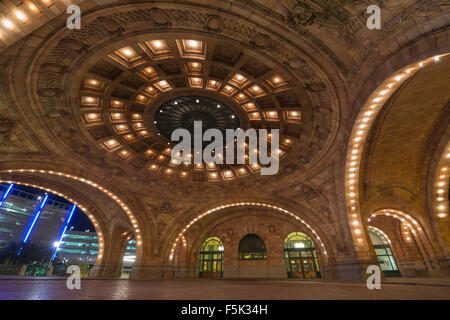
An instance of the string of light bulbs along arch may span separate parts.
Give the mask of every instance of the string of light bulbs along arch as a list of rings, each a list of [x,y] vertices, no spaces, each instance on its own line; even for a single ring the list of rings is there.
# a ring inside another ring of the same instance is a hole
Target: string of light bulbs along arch
[[[401,222],[401,225],[403,232],[402,234],[407,242],[412,240],[410,233],[414,235],[422,231],[422,229],[416,219],[409,215],[399,210],[393,209],[382,209],[372,213],[368,219],[368,222],[370,222],[377,216],[382,216],[380,215],[391,217],[397,219]]]
[[[67,178],[81,182],[89,185],[104,193],[114,200],[121,208],[126,214],[130,220],[136,239],[136,243],[138,246],[142,246],[143,237],[136,218],[130,208],[115,194],[107,189],[92,181],[78,176],[50,170],[32,169],[10,169],[8,170],[3,170],[3,172],[14,173],[14,172],[25,173],[37,173],[55,175]],[[69,198],[63,194],[55,190],[49,189],[45,189],[50,192],[54,193],[61,196],[74,203],[82,210],[87,212],[87,210],[84,206],[80,205],[73,199]],[[98,227],[99,225],[95,218],[92,214],[88,214],[88,216],[92,221],[95,227]],[[45,188],[37,186],[35,187],[43,189]]]
[[[359,173],[362,156],[362,152],[368,136],[368,133],[383,105],[404,82],[418,71],[429,64],[434,63],[438,63],[441,58],[449,54],[443,54],[421,60],[395,72],[382,82],[378,88],[369,97],[359,113],[352,130],[347,151],[345,171],[345,181],[347,210],[352,232],[352,236],[356,244],[364,247],[368,245],[363,235],[361,228],[363,222],[360,212],[359,194],[357,188],[359,184]]]
[[[391,243],[391,241],[385,232],[384,232],[380,229],[376,227],[370,226],[368,226],[368,229],[370,229],[377,234],[382,236],[383,237],[387,240],[390,245]]]
[[[446,147],[442,156],[439,162],[437,170],[435,174],[433,195],[434,193],[434,207],[436,214],[437,218],[447,218],[449,210],[448,205],[445,204],[448,198],[448,191],[449,185],[448,185],[450,177],[449,173],[450,161],[450,141]]]
[[[173,261],[175,250],[180,239],[182,239],[187,230],[194,224],[199,220],[212,213],[225,209],[233,207],[246,206],[261,207],[273,209],[280,212],[284,213],[294,218],[299,221],[308,228],[315,237],[315,239],[319,242],[320,246],[319,248],[323,251],[326,259],[327,257],[327,252],[324,244],[319,236],[315,230],[307,223],[302,219],[293,213],[285,209],[272,205],[264,203],[258,202],[238,202],[229,204],[222,205],[206,211],[199,215],[188,223],[177,236],[172,245],[169,256],[169,260]],[[183,246],[186,242],[186,240],[183,240]]]

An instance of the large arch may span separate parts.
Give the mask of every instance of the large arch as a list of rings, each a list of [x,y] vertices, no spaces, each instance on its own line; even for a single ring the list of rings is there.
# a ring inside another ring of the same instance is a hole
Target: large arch
[[[87,215],[97,230],[99,241],[99,252],[95,266],[91,274],[92,277],[96,277],[107,278],[120,276],[121,261],[126,243],[125,242],[126,236],[131,232],[134,236],[137,230],[139,231],[137,222],[131,210],[125,202],[108,189],[97,183],[78,175],[80,173],[69,174],[63,172],[72,172],[67,167],[65,171],[57,171],[62,168],[58,168],[56,171],[40,169],[11,169],[0,171],[0,181],[6,182],[16,183],[39,188],[63,197],[69,201],[75,203],[81,210],[85,211]],[[141,242],[138,247],[136,260],[139,262],[142,257],[142,237],[140,233],[138,235]],[[98,190],[99,194],[79,185],[86,184],[90,188]],[[112,206],[111,203],[117,203],[116,207]]]
[[[109,260],[111,238],[109,232],[109,226],[103,212],[91,199],[87,199],[81,194],[64,186],[46,182],[38,179],[32,179],[25,177],[15,176],[8,180],[0,178],[0,182],[11,183],[39,189],[46,191],[66,199],[68,201],[78,206],[88,217],[91,221],[95,229],[98,236],[99,248],[97,257],[94,268],[99,269],[103,262]]]
[[[374,195],[370,196],[368,186],[377,182],[373,176],[369,181],[367,175],[369,164],[374,162],[374,137],[382,134],[377,131],[384,122],[387,115],[395,106],[396,101],[416,82],[434,69],[439,68],[438,64],[446,64],[448,60],[447,54],[439,55],[440,54],[419,59],[389,75],[367,99],[367,101],[362,107],[354,123],[347,150],[345,175],[346,187],[346,197],[348,217],[352,228],[352,234],[358,254],[363,259],[371,259],[371,253],[364,230],[365,220],[370,212],[378,208],[366,204],[374,200]],[[376,206],[395,206],[400,204],[393,199],[385,204],[381,201],[386,200],[387,190],[382,190],[380,185],[379,189],[373,188],[374,191],[379,193],[379,202]],[[394,143],[390,148],[386,145],[379,155],[385,159],[379,158],[387,163],[387,159],[394,159],[387,152],[395,152]],[[446,119],[436,123],[436,126],[445,126]],[[417,104],[418,111],[422,107],[422,112],[430,108]],[[417,212],[417,208],[412,209],[405,206],[403,210]],[[380,167],[377,172],[381,175],[386,168]],[[426,136],[430,134],[425,127],[421,127]],[[442,103],[438,103],[438,110],[444,110]],[[416,141],[415,145],[422,146],[422,141]],[[421,99],[427,100],[421,92]],[[427,218],[427,231],[432,232],[428,229],[429,223]],[[426,154],[428,150],[419,150]],[[387,175],[392,181],[393,175]],[[423,206],[419,211],[425,212]],[[442,78],[440,82],[447,83]],[[401,141],[396,143],[398,145],[402,145]],[[399,192],[404,187],[400,186]],[[406,127],[408,121],[404,121]],[[403,161],[404,165],[409,161]],[[432,238],[437,237],[433,233]],[[435,96],[440,94],[434,92]],[[393,136],[398,138],[399,134]],[[361,181],[361,174],[364,178]],[[409,130],[413,130],[411,126]],[[443,117],[446,117],[444,112]]]
[[[335,260],[334,253],[336,249],[329,241],[326,234],[318,226],[310,224],[287,209],[265,202],[249,202],[234,202],[220,205],[212,209],[206,211],[195,217],[180,230],[177,236],[173,237],[167,248],[167,259],[175,277],[195,277],[199,258],[196,248],[200,247],[204,239],[213,236],[219,236],[224,243],[224,277],[252,277],[253,273],[259,276],[286,278],[287,276],[283,247],[284,238],[281,234],[299,231],[311,234],[317,245],[317,253],[326,278],[336,278],[340,276],[334,266]],[[262,237],[264,241],[268,241],[267,260],[261,260],[262,267],[269,271],[251,271],[244,260],[238,263],[238,245],[243,236],[254,233]],[[265,227],[252,226],[250,222],[256,220],[265,221]],[[242,219],[250,219],[248,224],[244,223]],[[272,218],[274,223],[268,222]],[[281,232],[278,236],[276,232]]]
[[[327,256],[327,251],[324,243],[317,232],[304,220],[297,215],[288,210],[281,207],[264,202],[254,202],[247,201],[243,202],[235,202],[219,205],[203,212],[191,220],[183,227],[181,231],[172,242],[168,259],[171,260],[175,251],[177,245],[184,233],[193,225],[198,221],[206,216],[218,211],[230,208],[237,207],[260,207],[265,208],[272,209],[276,211],[287,215],[299,221],[314,235],[320,246],[325,256]]]

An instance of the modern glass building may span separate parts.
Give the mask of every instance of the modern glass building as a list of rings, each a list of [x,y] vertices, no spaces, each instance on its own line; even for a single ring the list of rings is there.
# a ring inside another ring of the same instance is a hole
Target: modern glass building
[[[86,232],[70,230],[65,233],[62,239],[59,247],[57,256],[61,262],[68,265],[75,264],[84,263],[91,266],[95,263],[98,252],[98,238],[96,232],[84,231]],[[131,239],[127,245],[123,261],[123,268],[122,272],[125,277],[130,271],[135,259],[136,243],[135,239]]]
[[[40,246],[48,247],[50,252],[53,247],[54,242],[58,240],[59,233],[71,204],[65,201],[60,201],[59,197],[55,197],[50,194],[42,209],[40,215],[36,218],[37,211],[41,205],[46,193],[42,190],[29,188],[14,184],[0,209],[0,248],[4,248],[13,243],[21,244],[28,233],[28,241]],[[0,194],[4,195],[10,185],[1,183],[0,186]],[[34,218],[37,219],[33,225]]]

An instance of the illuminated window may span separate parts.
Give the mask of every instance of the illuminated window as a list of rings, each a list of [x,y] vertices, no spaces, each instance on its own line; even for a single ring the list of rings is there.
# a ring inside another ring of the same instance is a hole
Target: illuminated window
[[[397,277],[401,275],[396,262],[388,239],[380,232],[369,226],[368,232],[374,248],[377,257],[380,265],[381,270],[382,270],[386,277]]]
[[[299,278],[304,279],[317,278],[321,278],[317,256],[313,240],[306,234],[301,232],[292,232],[284,239],[284,250],[288,275],[289,278]]]
[[[224,248],[222,243],[220,239],[216,237],[210,237],[205,240],[201,248],[200,255],[200,270],[199,277],[216,278],[221,278],[223,275],[223,254]]]

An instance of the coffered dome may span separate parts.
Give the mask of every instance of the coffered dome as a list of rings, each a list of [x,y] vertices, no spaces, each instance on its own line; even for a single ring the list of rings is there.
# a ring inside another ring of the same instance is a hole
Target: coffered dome
[[[314,121],[310,104],[303,88],[298,86],[290,73],[283,66],[274,64],[253,52],[213,38],[196,37],[162,38],[154,39],[150,36],[116,48],[100,58],[96,55],[89,58],[93,66],[82,74],[78,94],[78,103],[73,105],[74,109],[92,143],[114,159],[133,169],[137,168],[146,174],[159,175],[204,181],[231,180],[259,172],[262,164],[249,162],[248,152],[257,152],[246,147],[246,165],[184,164],[176,165],[170,158],[174,143],[169,139],[174,129],[183,128],[192,131],[194,120],[203,121],[203,129],[216,128],[220,130],[241,128],[270,129],[280,129],[280,146],[277,152],[282,159],[307,141],[303,117],[304,113],[308,122]]]

